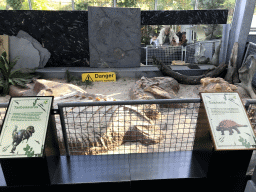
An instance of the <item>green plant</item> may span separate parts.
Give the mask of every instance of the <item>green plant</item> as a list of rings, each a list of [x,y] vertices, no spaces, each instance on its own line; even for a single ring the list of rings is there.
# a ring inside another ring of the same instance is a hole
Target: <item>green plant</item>
[[[32,147],[31,147],[27,144],[25,148],[22,149],[25,151],[25,155],[27,155],[27,157],[33,157],[34,155],[34,151]]]
[[[83,82],[77,77],[74,76],[70,74],[69,70],[66,70],[66,76],[65,74],[66,80],[69,84],[70,83],[80,86],[81,85],[86,85],[86,89],[88,85],[92,85],[93,82],[89,80],[88,79]]]
[[[247,140],[243,138],[240,136],[239,135],[239,140],[238,141],[242,143],[242,145],[246,147],[246,148],[250,148],[251,144],[250,146],[250,142],[247,142]]]
[[[22,4],[26,1],[24,0],[6,0],[7,4],[11,7],[14,9],[12,10],[20,10],[22,8]]]
[[[0,87],[2,87],[2,93],[3,95],[7,95],[9,93],[9,89],[10,85],[17,85],[21,87],[27,87],[26,84],[30,82],[33,77],[34,76],[30,74],[32,71],[32,74],[35,70],[25,73],[21,72],[21,69],[13,70],[13,69],[17,62],[19,58],[17,57],[15,58],[13,62],[9,62],[7,58],[7,54],[5,50],[1,55],[0,60],[0,73],[1,71],[0,78]]]
[[[66,76],[65,74],[66,78],[66,81],[69,83],[73,81],[74,79],[75,81],[75,76],[71,75],[69,71],[70,70],[66,70]]]
[[[133,7],[137,4],[136,0],[120,0],[117,2],[117,6],[120,7]]]
[[[88,8],[88,3],[89,2],[81,1],[81,0],[77,2],[79,3],[75,3],[75,9],[78,10],[87,10]]]

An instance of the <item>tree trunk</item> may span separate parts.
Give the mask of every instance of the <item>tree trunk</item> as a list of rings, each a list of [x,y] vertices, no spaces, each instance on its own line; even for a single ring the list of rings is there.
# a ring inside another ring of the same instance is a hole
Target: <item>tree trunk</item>
[[[189,76],[181,74],[172,70],[172,69],[156,59],[157,58],[153,57],[153,63],[158,66],[159,70],[165,75],[169,76],[177,80],[179,83],[184,84],[195,85],[200,84],[200,80],[203,78],[208,77],[217,77],[226,69],[227,65],[228,64],[223,63],[219,65],[219,66],[207,73],[199,76]]]

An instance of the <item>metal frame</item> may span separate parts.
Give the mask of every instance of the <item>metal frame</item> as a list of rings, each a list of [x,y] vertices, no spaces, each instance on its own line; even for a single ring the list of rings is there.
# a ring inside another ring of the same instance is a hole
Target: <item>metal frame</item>
[[[95,102],[80,102],[64,103],[60,103],[58,104],[59,114],[60,112],[61,125],[63,134],[63,138],[67,156],[70,156],[70,150],[68,145],[67,130],[66,132],[67,128],[65,122],[64,112],[64,108],[70,107],[74,108],[76,107],[95,106],[101,106],[120,105],[137,105],[156,104],[160,104],[158,105],[165,104],[180,104],[185,103],[189,104],[194,103],[198,103],[198,105],[201,101],[201,99],[160,99],[158,100],[139,100],[119,101],[115,101]]]
[[[67,135],[67,131],[65,123],[64,110],[65,107],[74,107],[95,106],[99,106],[120,105],[135,105],[156,104],[177,104],[188,103],[186,104],[193,103],[200,103],[201,99],[199,98],[197,99],[169,99],[149,100],[139,100],[119,101],[115,101],[95,102],[82,102],[62,103],[58,103],[58,109],[53,109],[54,113],[53,115],[55,115],[59,114],[60,118],[61,128],[63,136],[63,141],[65,148],[66,152],[66,156],[70,156],[70,151],[67,140],[68,140]],[[252,107],[256,110],[256,100],[252,99],[248,99],[245,104],[245,108],[248,113],[251,112]],[[0,103],[0,108],[6,108],[7,110],[8,104],[9,103]],[[255,123],[256,121],[256,115],[250,120],[255,120]],[[1,120],[3,121],[4,115],[3,117],[1,113]],[[255,125],[256,127],[256,124],[252,122],[253,127]]]
[[[163,47],[162,46],[158,46],[154,47],[151,45],[147,45],[147,46],[142,48],[146,49],[146,65],[148,65],[148,50],[151,49],[162,49],[163,51],[165,50],[161,48]],[[166,46],[164,47],[169,48],[174,47],[172,48],[176,49],[180,47],[181,49],[181,60],[183,60],[183,51],[185,51],[185,56],[186,54],[186,48],[183,47],[183,46]]]

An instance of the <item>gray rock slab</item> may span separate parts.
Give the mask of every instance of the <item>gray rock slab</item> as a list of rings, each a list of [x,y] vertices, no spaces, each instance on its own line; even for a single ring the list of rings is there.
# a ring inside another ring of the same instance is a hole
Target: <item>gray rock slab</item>
[[[31,42],[35,49],[37,49],[39,52],[40,58],[39,67],[37,68],[44,68],[44,67],[48,61],[51,55],[51,53],[45,48],[43,48],[41,44],[35,39],[27,33],[25,32],[26,31],[20,30],[17,35],[16,37],[23,38]]]
[[[141,23],[141,12],[139,8],[120,8],[98,7],[88,7],[88,21],[90,60],[90,67],[96,67],[125,68],[138,67],[140,66],[141,50],[141,33],[140,29]]]
[[[31,42],[25,39],[16,37],[14,36],[10,36],[9,39],[10,60],[12,62],[18,55],[19,59],[14,67],[14,69],[27,68],[31,69],[40,67],[39,66],[40,56],[38,50],[34,48],[34,47],[31,43]]]

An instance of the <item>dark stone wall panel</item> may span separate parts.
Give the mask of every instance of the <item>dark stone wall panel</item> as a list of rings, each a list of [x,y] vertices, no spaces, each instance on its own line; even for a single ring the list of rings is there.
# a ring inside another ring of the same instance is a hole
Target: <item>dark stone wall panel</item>
[[[51,56],[48,62],[45,67],[59,67],[63,66],[68,67],[79,67],[77,66],[89,67],[86,61],[89,61],[89,53],[88,30],[88,11],[35,11],[25,10],[12,11],[0,10],[0,34],[5,34],[11,36],[16,36],[20,29],[21,30],[25,31],[42,44],[44,48],[48,49],[51,54]]]
[[[77,67],[81,66],[85,67],[89,67],[87,61],[90,61],[89,54],[88,25],[88,11],[44,11],[22,10],[0,10],[0,34],[5,34],[11,36],[16,36],[20,29],[21,30],[25,31],[43,45],[44,48],[48,49],[51,54],[51,56],[45,67]],[[187,11],[141,11],[141,25],[153,25],[190,24],[212,24],[216,23],[221,24],[226,24],[228,14],[228,10],[205,10],[201,11],[197,10]]]
[[[34,38],[40,42],[41,42],[41,28],[42,22],[41,24],[42,16],[43,16],[41,11],[19,11],[21,10],[14,11],[10,11],[0,10],[0,34],[6,34],[10,36],[16,36],[20,29],[21,30],[25,31],[28,33],[34,36],[32,37]]]
[[[120,8],[96,7],[88,7],[89,29],[89,37],[90,63],[90,67],[123,67],[127,68],[132,67],[139,67],[140,65],[141,53],[140,55],[141,45],[141,35],[140,26],[141,22],[140,15],[140,9],[136,8]]]
[[[51,11],[47,11],[43,18],[42,25],[42,29],[44,32],[42,36],[42,41],[45,47],[52,53],[52,57],[57,57],[58,59],[53,58],[49,61],[47,65],[54,66],[88,66],[85,60],[89,60],[89,53],[88,30],[88,12],[82,11],[57,11],[59,12]]]
[[[179,11],[141,11],[141,25],[176,25],[181,24],[179,25],[192,24],[226,24],[228,15],[228,10],[183,10]]]

